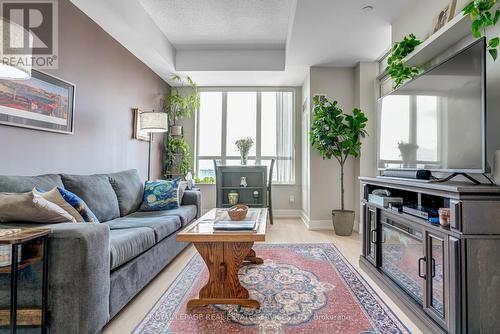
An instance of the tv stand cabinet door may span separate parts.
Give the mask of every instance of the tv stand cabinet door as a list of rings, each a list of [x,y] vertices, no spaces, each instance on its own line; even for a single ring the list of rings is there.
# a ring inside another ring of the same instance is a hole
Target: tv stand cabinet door
[[[378,253],[378,245],[380,237],[379,224],[379,216],[377,208],[366,204],[365,207],[364,235],[364,255],[366,259],[376,267],[378,267],[380,263]]]

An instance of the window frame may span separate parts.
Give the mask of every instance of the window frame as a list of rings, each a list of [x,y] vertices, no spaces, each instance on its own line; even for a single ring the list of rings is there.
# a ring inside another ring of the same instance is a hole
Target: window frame
[[[296,136],[296,109],[297,87],[199,87],[199,92],[222,92],[222,104],[221,147],[221,156],[200,156],[199,151],[199,140],[200,114],[199,110],[196,111],[195,120],[195,149],[193,169],[198,173],[199,160],[221,160],[222,164],[226,164],[228,160],[239,160],[241,156],[230,156],[226,155],[227,149],[227,95],[231,92],[255,92],[256,94],[256,148],[256,154],[248,157],[248,160],[255,160],[255,164],[261,164],[263,160],[269,160],[274,159],[278,160],[277,156],[261,156],[262,104],[262,92],[292,92],[292,110],[293,146],[293,153],[292,157],[279,158],[279,160],[292,160],[293,172],[293,180],[289,183],[273,183],[276,185],[296,185],[296,157],[297,153]]]

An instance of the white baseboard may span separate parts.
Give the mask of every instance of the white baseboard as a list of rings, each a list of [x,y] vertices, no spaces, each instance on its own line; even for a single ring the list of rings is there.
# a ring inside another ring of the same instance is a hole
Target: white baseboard
[[[302,211],[301,216],[300,218],[308,230],[316,231],[317,230],[333,230],[333,224],[332,220],[310,220],[310,219],[304,211]],[[355,231],[359,231],[360,229],[360,224],[356,221],[355,220],[353,230]]]
[[[274,218],[301,218],[302,210],[284,209],[275,209],[273,210]]]

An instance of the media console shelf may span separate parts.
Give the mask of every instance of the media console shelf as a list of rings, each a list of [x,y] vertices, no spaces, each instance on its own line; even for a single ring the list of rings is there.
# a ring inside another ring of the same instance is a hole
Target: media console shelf
[[[487,185],[474,185],[469,183],[451,182],[437,184],[394,179],[360,177],[363,190],[362,203],[364,208],[363,251],[360,257],[360,266],[364,270],[420,325],[425,326],[427,331],[435,333],[496,333],[500,327],[500,187]],[[434,209],[450,208],[450,227],[431,224],[425,219],[386,208],[368,201],[368,195],[376,189],[389,189],[394,196],[403,198],[405,204],[420,205]]]

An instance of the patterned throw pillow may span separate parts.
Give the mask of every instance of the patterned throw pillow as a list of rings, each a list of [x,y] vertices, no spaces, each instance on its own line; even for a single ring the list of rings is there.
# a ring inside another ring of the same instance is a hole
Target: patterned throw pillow
[[[84,201],[79,197],[73,193],[63,188],[57,187],[48,192],[45,192],[39,189],[34,189],[34,192],[45,198],[45,199],[58,205],[64,209],[70,214],[74,217],[77,222],[93,222],[97,223],[99,222],[97,218]]]
[[[144,195],[143,202],[141,206],[141,211],[155,211],[175,209],[179,207],[178,196],[179,179],[172,180],[166,180],[150,181],[146,181],[144,191]]]

